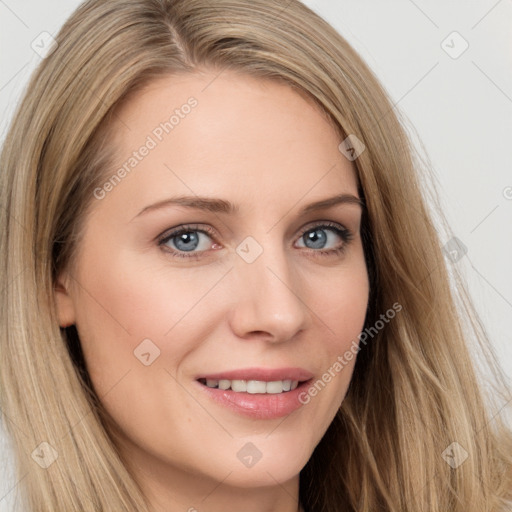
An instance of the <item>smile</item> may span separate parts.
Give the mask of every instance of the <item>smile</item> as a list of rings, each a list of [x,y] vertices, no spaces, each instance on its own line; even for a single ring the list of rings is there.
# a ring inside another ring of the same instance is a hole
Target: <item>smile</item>
[[[231,390],[238,393],[261,394],[277,394],[296,389],[300,381],[285,380],[271,381],[270,382],[259,380],[247,380],[207,379],[199,379],[200,382],[210,388],[215,388],[223,390]]]
[[[256,419],[272,419],[282,417],[290,414],[305,405],[299,400],[300,394],[305,390],[313,378],[313,373],[301,368],[285,368],[279,369],[257,368],[249,368],[199,376],[195,379],[200,388],[201,392],[206,394],[213,402],[224,407],[233,412]]]

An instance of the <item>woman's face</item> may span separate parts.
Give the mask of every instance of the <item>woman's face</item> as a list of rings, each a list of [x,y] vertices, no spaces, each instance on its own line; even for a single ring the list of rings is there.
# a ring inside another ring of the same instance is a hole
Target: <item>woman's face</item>
[[[88,370],[95,390],[121,434],[120,450],[155,495],[167,485],[173,487],[174,496],[222,495],[221,488],[249,492],[278,486],[284,500],[287,488],[296,489],[297,477],[339,409],[349,384],[355,359],[335,364],[353,345],[363,327],[369,289],[360,233],[361,210],[353,165],[338,149],[341,139],[319,110],[288,86],[223,71],[218,77],[212,73],[175,76],[157,80],[118,109],[110,142],[116,150],[116,161],[102,187],[96,189],[72,270],[60,274],[57,301],[61,325],[76,323]],[[307,392],[316,382],[316,392]],[[341,201],[329,200],[344,195]]]

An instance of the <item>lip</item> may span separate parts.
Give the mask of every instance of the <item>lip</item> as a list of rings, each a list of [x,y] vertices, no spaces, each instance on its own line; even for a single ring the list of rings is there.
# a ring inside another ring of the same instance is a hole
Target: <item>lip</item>
[[[281,368],[277,369],[259,368],[247,368],[197,376],[196,383],[200,390],[204,393],[214,402],[227,408],[235,413],[255,419],[273,419],[287,416],[304,405],[298,398],[309,385],[313,377],[312,373],[302,368]],[[216,388],[209,388],[197,379],[228,380],[261,380],[266,381],[291,380],[298,380],[299,384],[296,389],[278,394],[252,394],[245,392],[236,392],[232,390],[223,390]]]

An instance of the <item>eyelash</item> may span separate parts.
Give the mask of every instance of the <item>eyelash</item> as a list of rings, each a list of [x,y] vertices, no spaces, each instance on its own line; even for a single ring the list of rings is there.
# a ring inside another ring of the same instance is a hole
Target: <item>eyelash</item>
[[[315,256],[326,257],[341,255],[345,252],[347,244],[353,239],[353,233],[340,225],[329,221],[325,221],[308,227],[302,232],[299,238],[303,237],[307,233],[316,229],[325,228],[332,230],[343,240],[343,245],[337,248],[324,250],[309,249],[308,252],[313,252]],[[168,233],[164,233],[158,240],[158,246],[163,247],[166,243],[184,233],[199,232],[208,235],[215,241],[215,235],[214,230],[207,226],[201,228],[197,225],[184,225]],[[189,252],[176,250],[166,246],[164,250],[171,253],[172,257],[187,259],[197,259],[201,258],[203,253],[208,251]]]

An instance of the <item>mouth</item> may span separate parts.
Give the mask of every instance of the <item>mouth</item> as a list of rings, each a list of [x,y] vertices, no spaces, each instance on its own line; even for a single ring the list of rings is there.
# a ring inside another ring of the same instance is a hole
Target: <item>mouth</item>
[[[270,419],[285,416],[304,405],[299,398],[313,379],[312,373],[302,369],[293,369],[255,369],[239,370],[217,374],[201,376],[196,379],[202,390],[215,402],[224,406],[237,413],[259,419]]]

